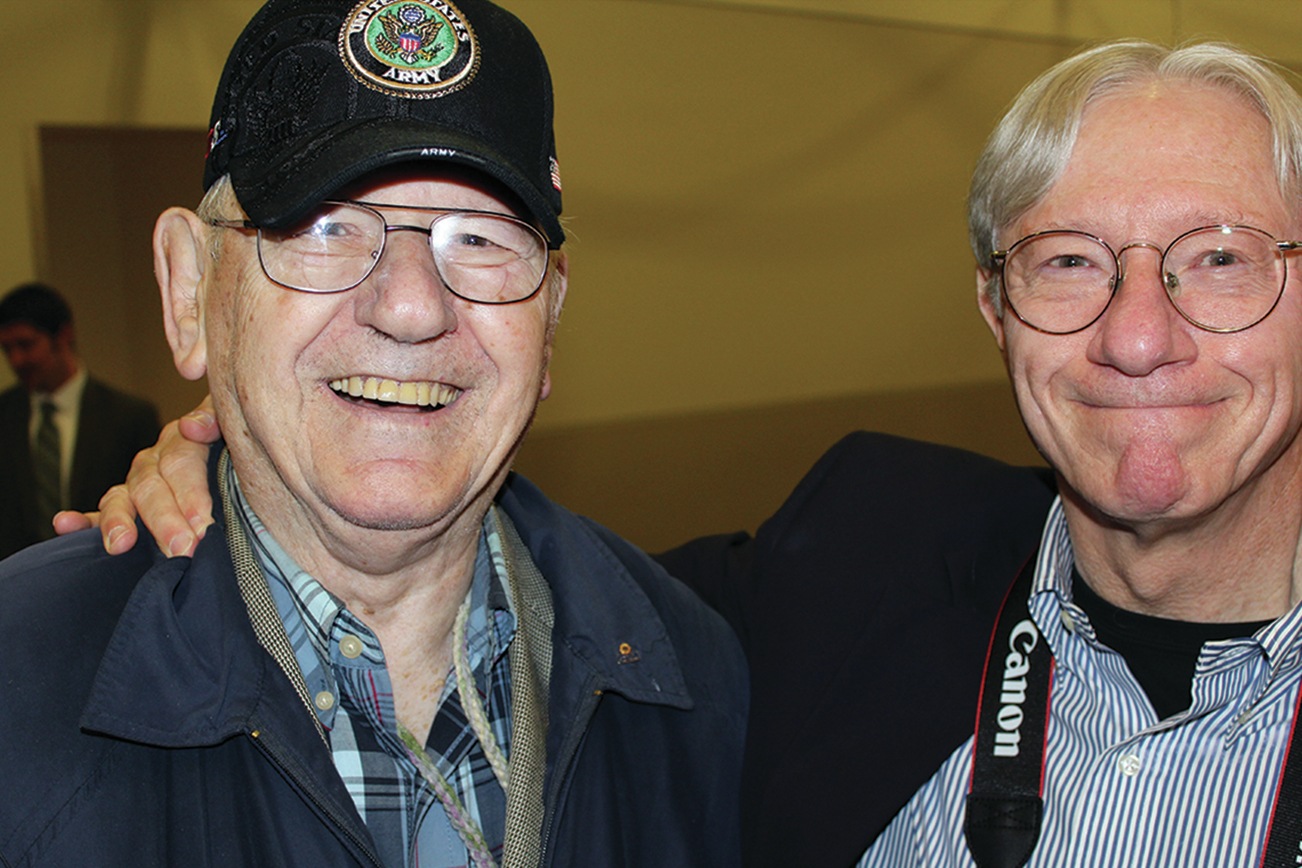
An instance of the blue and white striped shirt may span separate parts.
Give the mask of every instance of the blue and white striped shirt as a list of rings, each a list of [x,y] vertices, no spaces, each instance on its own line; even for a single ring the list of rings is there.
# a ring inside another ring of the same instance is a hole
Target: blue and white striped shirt
[[[1198,657],[1192,687],[1192,704],[1187,710],[1161,721],[1120,655],[1098,643],[1086,614],[1070,600],[1073,554],[1060,501],[1050,511],[1038,557],[1030,610],[1055,659],[1044,785],[1044,819],[1039,842],[1027,866],[1089,866],[1093,868],[1157,866],[1254,866],[1260,860],[1302,675],[1302,606],[1247,637],[1206,643]],[[859,861],[860,868],[912,866],[974,866],[963,833],[964,805],[972,768],[972,742],[970,738],[912,798]]]

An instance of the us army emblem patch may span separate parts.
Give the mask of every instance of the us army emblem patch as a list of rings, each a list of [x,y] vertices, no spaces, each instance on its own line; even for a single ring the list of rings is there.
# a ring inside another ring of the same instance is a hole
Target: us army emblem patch
[[[453,4],[442,0],[362,0],[345,19],[339,38],[339,48],[346,66],[359,81],[374,89],[413,98],[435,98],[464,87],[475,76],[479,61],[478,45],[472,28]]]

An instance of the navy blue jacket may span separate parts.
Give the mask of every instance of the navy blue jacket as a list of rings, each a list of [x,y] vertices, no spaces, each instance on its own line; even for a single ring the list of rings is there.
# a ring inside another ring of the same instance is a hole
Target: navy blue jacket
[[[853,864],[907,800],[973,732],[980,678],[991,629],[1004,593],[1036,546],[1054,491],[1049,471],[1012,467],[973,453],[885,435],[850,434],[823,456],[776,514],[751,537],[745,534],[704,538],[658,558],[728,618],[742,641],[751,669],[752,711],[748,730],[742,795],[743,859],[748,868],[840,868]]]
[[[236,585],[220,517],[192,559],[164,559],[145,533],[131,554],[107,558],[94,531],[32,547],[0,564],[0,632],[8,645],[0,657],[0,778],[0,866],[311,866],[376,866],[370,839],[308,715],[286,678],[257,643]],[[738,793],[747,696],[745,665],[734,636],[723,621],[633,547],[553,504],[525,480],[513,476],[498,497],[553,591],[555,614],[546,773],[545,864],[560,866],[737,865]],[[623,643],[636,650],[637,661],[620,663]]]

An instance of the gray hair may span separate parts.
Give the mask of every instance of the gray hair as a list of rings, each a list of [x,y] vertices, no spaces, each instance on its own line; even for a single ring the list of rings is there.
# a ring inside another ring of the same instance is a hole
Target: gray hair
[[[222,176],[209,187],[195,211],[196,215],[205,221],[229,219],[236,215],[244,215],[234,191],[229,174]],[[208,234],[207,253],[214,261],[218,260],[221,247],[222,233],[210,230]]]
[[[1066,168],[1086,108],[1096,99],[1128,87],[1153,82],[1172,81],[1217,86],[1247,100],[1264,115],[1272,131],[1275,168],[1286,201],[1296,201],[1302,193],[1302,99],[1277,65],[1226,44],[1200,43],[1173,49],[1142,40],[1123,40],[1091,48],[1062,61],[1038,77],[1021,92],[989,138],[975,168],[968,201],[970,243],[979,265],[987,265],[990,253],[998,247],[998,233],[1044,197]],[[998,311],[1001,302],[997,273],[985,285],[984,290]]]

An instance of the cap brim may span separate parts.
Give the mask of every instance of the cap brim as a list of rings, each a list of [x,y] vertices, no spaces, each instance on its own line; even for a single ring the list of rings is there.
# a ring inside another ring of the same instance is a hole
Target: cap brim
[[[528,175],[480,142],[454,130],[442,129],[426,121],[390,118],[343,124],[329,130],[316,130],[311,140],[292,150],[266,170],[253,176],[240,171],[238,159],[231,170],[231,182],[240,203],[252,221],[265,228],[278,228],[292,224],[343,187],[373,171],[399,163],[424,161],[456,164],[480,171],[503,184],[518,197],[542,230],[553,250],[559,248],[565,239],[556,208],[538,188],[527,180]]]

